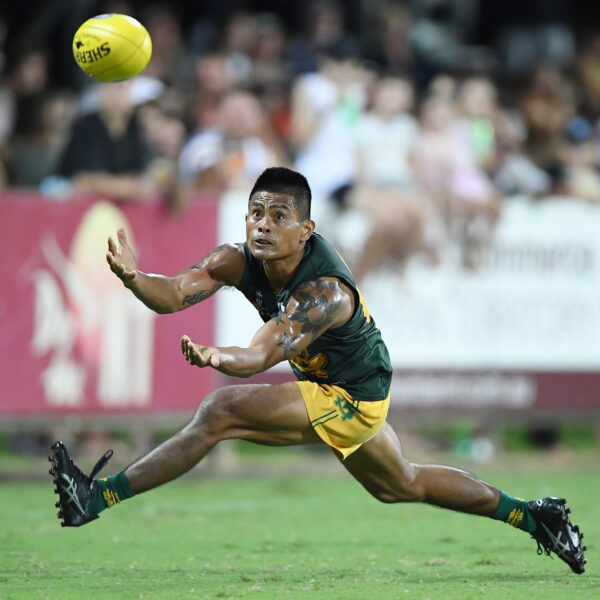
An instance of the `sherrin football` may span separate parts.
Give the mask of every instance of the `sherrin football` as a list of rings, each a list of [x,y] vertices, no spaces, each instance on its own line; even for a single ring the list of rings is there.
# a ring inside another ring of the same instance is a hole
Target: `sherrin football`
[[[129,16],[121,14],[102,14],[86,20],[76,32],[73,41],[73,52],[75,60],[79,66],[87,75],[100,82],[114,82],[128,79],[140,73],[146,66],[150,59],[152,52],[152,44],[150,36],[144,26],[135,19]]]

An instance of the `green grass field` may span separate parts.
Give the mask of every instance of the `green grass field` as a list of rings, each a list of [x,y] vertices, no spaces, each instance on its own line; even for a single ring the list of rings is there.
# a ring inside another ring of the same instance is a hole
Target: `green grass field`
[[[103,513],[100,519],[82,529],[61,529],[56,518],[51,481],[0,483],[1,520],[0,599],[107,599],[319,598],[335,600],[383,598],[454,599],[596,599],[600,597],[599,561],[600,513],[598,498],[600,474],[561,471],[517,473],[487,471],[482,475],[513,494],[526,498],[565,493],[573,510],[573,520],[581,525],[588,548],[588,570],[583,576],[575,576],[561,560],[536,555],[536,544],[524,533],[487,519],[462,515],[421,505],[381,505],[371,498],[356,482],[340,471],[339,476],[197,477],[190,476],[134,499]]]

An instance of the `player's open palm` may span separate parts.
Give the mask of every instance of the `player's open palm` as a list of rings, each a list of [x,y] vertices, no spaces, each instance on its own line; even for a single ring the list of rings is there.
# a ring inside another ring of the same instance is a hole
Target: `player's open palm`
[[[181,340],[181,349],[185,358],[190,364],[201,367],[209,366],[217,368],[220,364],[220,352],[218,348],[193,343],[187,335],[184,335]]]
[[[106,257],[108,263],[112,271],[126,284],[132,281],[136,276],[137,264],[137,260],[135,255],[127,240],[124,228],[120,228],[117,232],[117,236],[119,245],[118,248],[112,237],[108,237],[108,250]]]

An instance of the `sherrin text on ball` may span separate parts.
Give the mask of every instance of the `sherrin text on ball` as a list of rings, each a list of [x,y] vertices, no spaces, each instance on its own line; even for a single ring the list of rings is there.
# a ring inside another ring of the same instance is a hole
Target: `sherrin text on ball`
[[[81,25],[75,34],[73,41],[73,54],[76,62],[85,73],[94,79],[101,82],[114,82],[128,79],[140,73],[146,66],[151,58],[152,46],[150,35],[143,25],[133,18],[122,14],[102,14],[89,19]]]

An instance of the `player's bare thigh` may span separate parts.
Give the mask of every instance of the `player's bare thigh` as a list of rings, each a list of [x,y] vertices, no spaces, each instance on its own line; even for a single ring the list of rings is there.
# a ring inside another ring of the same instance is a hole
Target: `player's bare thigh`
[[[410,486],[416,475],[415,466],[404,458],[398,436],[389,423],[385,422],[377,434],[342,462],[344,466],[370,493],[383,502],[397,502]],[[412,493],[407,493],[407,499],[411,499]]]
[[[201,420],[222,428],[220,439],[241,439],[267,445],[289,445],[323,443],[311,425],[299,387],[293,382],[278,385],[254,384],[228,386],[217,390],[203,401],[197,413]]]

